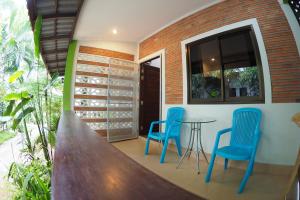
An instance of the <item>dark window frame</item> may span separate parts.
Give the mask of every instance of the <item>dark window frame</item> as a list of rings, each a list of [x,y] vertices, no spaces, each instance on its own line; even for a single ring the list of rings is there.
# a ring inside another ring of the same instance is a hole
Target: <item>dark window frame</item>
[[[261,104],[265,103],[265,93],[264,84],[263,69],[261,61],[260,53],[257,41],[254,30],[253,30],[252,26],[246,26],[244,27],[238,28],[223,32],[210,36],[194,41],[185,45],[186,51],[187,75],[187,95],[188,104]],[[229,97],[225,98],[224,69],[224,64],[222,58],[221,44],[220,39],[222,36],[224,37],[229,34],[237,34],[245,31],[249,31],[249,36],[250,34],[251,41],[255,55],[256,62],[256,66],[258,70],[260,95],[258,96]],[[217,39],[219,46],[220,57],[221,61],[220,60],[221,65],[220,69],[221,79],[221,99],[206,99],[192,98],[192,82],[191,75],[192,67],[191,63],[190,54],[190,47],[203,43],[210,40],[215,40],[213,39]]]
[[[292,0],[288,0],[287,2],[291,9],[295,17],[297,22],[298,22],[298,23],[300,27],[300,8],[295,5],[300,5],[297,1],[294,0],[292,4]],[[295,10],[296,8],[298,11],[297,13]]]

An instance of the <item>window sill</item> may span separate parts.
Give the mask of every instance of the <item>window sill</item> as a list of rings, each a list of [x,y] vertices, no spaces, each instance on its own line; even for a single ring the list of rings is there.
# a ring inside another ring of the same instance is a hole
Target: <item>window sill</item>
[[[248,100],[239,101],[241,100],[233,101],[199,101],[191,100],[193,101],[189,101],[188,104],[193,105],[219,105],[224,104],[222,105],[233,104],[265,104],[265,100],[252,100],[246,101]]]

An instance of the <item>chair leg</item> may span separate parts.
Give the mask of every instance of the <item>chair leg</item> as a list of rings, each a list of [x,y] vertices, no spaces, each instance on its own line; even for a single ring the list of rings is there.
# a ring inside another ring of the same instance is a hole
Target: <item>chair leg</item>
[[[145,151],[144,154],[147,155],[148,155],[149,147],[150,142],[150,138],[148,136],[146,143]]]
[[[253,174],[254,162],[253,163],[251,167],[250,176]]]
[[[175,139],[178,152],[178,154],[181,158],[182,154],[182,150],[181,147],[180,138],[177,138]]]
[[[210,181],[212,170],[213,168],[216,155],[213,151],[212,155],[209,165],[207,174],[205,180],[206,184],[207,183]]]
[[[229,159],[225,158],[224,163],[224,170],[227,170],[228,166],[228,160]]]
[[[246,184],[253,169],[253,165],[254,161],[250,161],[249,163],[245,174],[239,188],[238,193],[242,193]]]
[[[168,139],[166,138],[164,142],[164,144],[161,156],[160,161],[160,163],[164,163],[164,160],[165,156],[168,146]]]

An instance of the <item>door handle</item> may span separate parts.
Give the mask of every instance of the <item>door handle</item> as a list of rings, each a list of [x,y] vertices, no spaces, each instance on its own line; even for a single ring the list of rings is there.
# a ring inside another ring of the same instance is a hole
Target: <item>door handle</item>
[[[143,101],[141,99],[140,104],[143,105]]]

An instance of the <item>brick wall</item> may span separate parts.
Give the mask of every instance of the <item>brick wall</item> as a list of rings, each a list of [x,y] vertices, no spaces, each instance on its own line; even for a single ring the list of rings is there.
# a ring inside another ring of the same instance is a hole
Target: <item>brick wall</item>
[[[166,104],[181,104],[183,100],[182,97],[183,90],[182,83],[181,41],[204,32],[244,20],[252,18],[257,18],[263,37],[267,53],[272,81],[272,101],[276,103],[283,102],[295,102],[300,100],[300,60],[295,41],[290,28],[283,12],[277,0],[228,0],[210,7],[185,18],[166,28],[140,43],[139,52],[139,57],[142,58],[154,52],[164,48],[166,49]]]
[[[134,55],[126,53],[115,51],[110,50],[106,49],[92,47],[84,46],[80,46],[79,51],[81,53],[85,53],[89,54],[98,55],[106,57],[117,58],[132,61],[134,61]]]

